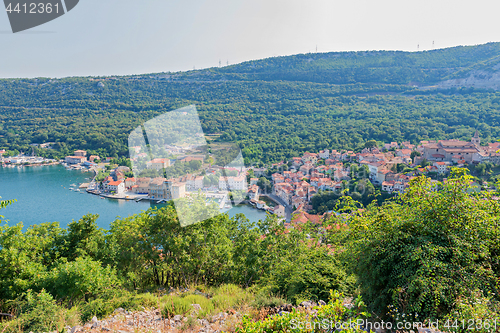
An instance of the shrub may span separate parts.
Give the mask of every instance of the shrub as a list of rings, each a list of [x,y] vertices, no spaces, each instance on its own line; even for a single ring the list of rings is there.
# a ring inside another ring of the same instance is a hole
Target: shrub
[[[130,310],[139,310],[143,308],[141,307],[147,308],[156,307],[159,305],[159,301],[158,297],[154,295],[149,293],[145,293],[145,294],[136,295],[130,298],[128,302],[126,304],[122,304],[121,307]]]
[[[82,322],[86,322],[90,320],[94,316],[101,318],[110,315],[118,307],[114,302],[100,298],[97,298],[81,305],[81,318]]]
[[[249,292],[233,284],[227,284],[217,288],[213,292],[213,296],[211,300],[214,307],[221,310],[225,310],[229,308],[236,308],[240,307],[244,304],[250,303],[251,299],[253,299],[253,295]]]
[[[198,314],[198,317],[203,318],[207,316],[213,315],[216,311],[216,307],[214,305],[211,300],[201,295],[196,295],[192,294],[184,297],[184,299],[187,303],[192,304],[196,304],[200,305],[201,309]]]
[[[141,310],[142,308],[155,307],[159,306],[160,300],[155,295],[147,293],[145,294],[135,295],[125,290],[120,289],[116,290],[111,290],[101,294],[99,298],[80,304],[82,321],[89,321],[93,316],[97,316],[99,318],[105,317],[114,312],[114,310],[120,307],[130,311]]]
[[[328,290],[333,289],[340,290],[344,292],[352,292],[350,281],[352,280],[336,256],[329,254],[329,248],[313,245],[311,246],[312,241],[304,241],[304,243],[291,253],[285,254],[283,258],[275,263],[273,269],[261,280],[260,284],[271,286],[272,293],[282,293],[285,298],[296,304],[306,300],[311,300],[316,301],[323,300],[328,298]]]
[[[239,333],[256,333],[279,332],[332,332],[337,328],[336,324],[351,323],[358,323],[358,321],[363,321],[370,316],[366,311],[365,305],[361,298],[357,299],[353,307],[349,309],[343,305],[343,293],[330,291],[330,300],[328,304],[322,307],[316,308],[317,312],[316,316],[310,316],[307,312],[294,309],[292,312],[279,315],[270,316],[260,321],[254,322],[246,315],[236,330]],[[362,327],[355,325],[339,331],[347,333],[363,332]]]
[[[274,295],[270,292],[268,288],[265,288],[261,290],[255,295],[255,299],[252,301],[251,305],[255,308],[259,309],[264,308],[275,307],[280,306],[286,303],[286,301],[282,298]]]
[[[51,294],[59,298],[75,300],[80,299],[88,299],[94,297],[108,289],[120,285],[119,281],[114,270],[109,267],[103,268],[100,263],[89,258],[77,258],[75,261],[58,264],[55,268],[50,271],[43,284]]]
[[[184,316],[189,313],[192,309],[191,304],[188,299],[172,296],[166,296],[162,298],[162,315],[167,318],[171,318],[176,315],[180,315]]]
[[[64,309],[59,307],[52,296],[44,290],[38,293],[34,293],[29,289],[20,299],[18,305],[22,314],[19,317],[19,323],[25,330],[37,332],[51,331],[57,328],[57,324],[64,318]]]
[[[358,275],[362,293],[375,311],[382,316],[394,316],[386,313],[388,306],[393,306],[393,312],[421,319],[441,319],[452,311],[461,299],[467,298],[471,290],[481,289],[484,298],[489,292],[498,296],[497,284],[498,276],[499,203],[489,199],[486,194],[470,193],[470,177],[459,173],[455,170],[447,181],[439,185],[440,189],[436,191],[429,179],[421,177],[413,181],[410,188],[401,198],[399,202],[393,202],[380,207],[372,207],[354,217],[350,221],[351,251],[347,253]]]

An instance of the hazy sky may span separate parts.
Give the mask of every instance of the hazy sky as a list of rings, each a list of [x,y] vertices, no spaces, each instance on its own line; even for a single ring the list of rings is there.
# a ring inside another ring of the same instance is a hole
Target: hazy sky
[[[51,22],[24,32],[12,34],[6,12],[0,13],[0,77],[50,77],[131,74],[187,70],[218,66],[220,60],[223,65],[274,56],[313,52],[345,51],[356,50],[403,50],[414,51],[431,49],[433,40],[435,48],[500,41],[499,1],[382,0],[249,0],[245,1],[233,0],[82,0],[71,12]]]

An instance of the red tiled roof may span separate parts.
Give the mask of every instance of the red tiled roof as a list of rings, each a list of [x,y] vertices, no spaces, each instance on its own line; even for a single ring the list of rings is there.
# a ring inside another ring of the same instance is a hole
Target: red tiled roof
[[[162,158],[157,158],[155,159],[154,159],[147,163],[165,163],[170,159]]]

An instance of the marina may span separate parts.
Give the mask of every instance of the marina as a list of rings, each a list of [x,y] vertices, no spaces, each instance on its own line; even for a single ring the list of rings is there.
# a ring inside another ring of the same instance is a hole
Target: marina
[[[24,227],[45,222],[59,222],[61,227],[65,227],[73,220],[78,220],[87,213],[98,214],[97,226],[108,229],[111,223],[118,217],[125,218],[157,205],[162,206],[166,203],[158,204],[140,197],[134,200],[116,199],[110,199],[95,195],[86,194],[85,189],[78,188],[83,184],[91,182],[92,173],[76,170],[67,170],[61,165],[15,168],[0,167],[0,192],[1,200],[17,199],[15,203],[0,211],[9,225],[14,225],[22,221]],[[250,220],[255,222],[266,217],[266,212],[247,206],[237,206],[227,212],[230,217],[242,212]]]

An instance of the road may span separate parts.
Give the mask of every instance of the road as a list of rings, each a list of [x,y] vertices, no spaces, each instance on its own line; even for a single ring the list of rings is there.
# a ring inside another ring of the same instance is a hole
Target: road
[[[282,199],[273,194],[262,194],[262,196],[266,196],[267,197],[273,201],[285,207],[285,213],[286,221],[289,222],[291,221],[291,215],[292,217],[293,210],[291,206],[286,204]]]

